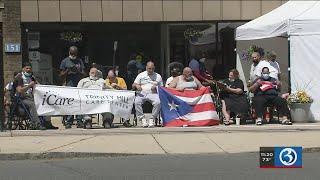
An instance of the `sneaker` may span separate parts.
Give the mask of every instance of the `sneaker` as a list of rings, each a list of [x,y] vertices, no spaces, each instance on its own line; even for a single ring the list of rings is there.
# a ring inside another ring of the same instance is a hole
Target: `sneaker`
[[[125,120],[127,121],[124,121],[123,126],[126,127],[132,127],[132,124],[130,124],[129,120]]]
[[[148,124],[146,119],[144,118],[141,119],[142,125],[142,127],[145,127],[143,128],[148,127]]]
[[[77,128],[83,128],[84,127],[84,123],[82,122],[77,122]]]
[[[43,126],[39,126],[38,129],[39,130],[46,130],[47,128]]]
[[[256,125],[258,125],[258,126],[262,125],[262,118],[257,118],[256,121]]]
[[[150,128],[154,127],[154,119],[150,118],[152,119],[149,119],[149,123],[148,127]]]

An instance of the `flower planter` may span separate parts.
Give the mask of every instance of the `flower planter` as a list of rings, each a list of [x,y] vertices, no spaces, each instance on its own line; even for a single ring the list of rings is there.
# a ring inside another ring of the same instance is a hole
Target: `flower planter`
[[[291,104],[290,105],[290,110],[292,121],[295,123],[301,123],[312,122],[313,120],[312,115],[310,109],[311,103],[293,103]]]

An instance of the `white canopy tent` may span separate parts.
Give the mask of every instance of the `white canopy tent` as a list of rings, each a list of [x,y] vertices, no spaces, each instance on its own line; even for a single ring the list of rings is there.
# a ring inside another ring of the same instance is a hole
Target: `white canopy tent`
[[[252,40],[277,37],[282,36],[288,37],[289,42],[289,65],[290,79],[292,91],[304,89],[311,95],[314,100],[313,104],[311,106],[312,118],[320,121],[320,85],[319,81],[316,77],[320,71],[320,23],[320,1],[288,1],[288,2],[268,13],[237,28],[236,33],[236,40]]]

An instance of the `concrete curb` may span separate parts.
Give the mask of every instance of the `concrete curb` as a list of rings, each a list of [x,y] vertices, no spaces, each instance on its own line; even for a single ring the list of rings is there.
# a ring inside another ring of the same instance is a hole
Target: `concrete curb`
[[[24,153],[0,154],[0,160],[36,160],[55,159],[75,158],[87,158],[106,157],[115,157],[126,156],[130,156],[145,155],[143,154],[137,154],[129,153],[125,154],[121,153],[99,153],[81,152],[50,152],[46,153]]]
[[[153,155],[151,154],[145,154],[125,153],[100,153],[80,152],[48,152],[46,153],[24,153],[0,154],[0,160],[5,160],[9,161],[16,160],[41,160],[62,159],[83,158],[91,158],[112,157],[134,156]],[[311,153],[320,152],[320,147],[313,147],[309,148],[303,148],[303,153]],[[199,153],[200,155],[217,154],[222,154],[226,155],[231,153]],[[170,153],[168,154],[164,154],[167,155],[181,155],[177,153]],[[245,153],[256,153],[259,151],[251,151],[249,152],[242,152]],[[242,154],[240,153],[232,153],[235,154]],[[182,155],[186,155],[188,154],[184,154]]]
[[[290,126],[292,127],[285,126],[287,127],[261,127],[263,128],[257,127],[232,127],[228,128],[224,127],[214,128],[155,128],[151,129],[137,128],[110,129],[94,129],[90,130],[90,129],[86,130],[82,129],[60,130],[48,130],[44,131],[20,130],[0,132],[0,137],[6,137],[29,136],[55,136],[78,135],[111,135],[134,134],[169,134],[176,133],[174,134],[183,133],[221,133],[244,132],[254,132],[258,133],[273,132],[293,132],[320,131],[320,126],[310,127],[298,127]]]

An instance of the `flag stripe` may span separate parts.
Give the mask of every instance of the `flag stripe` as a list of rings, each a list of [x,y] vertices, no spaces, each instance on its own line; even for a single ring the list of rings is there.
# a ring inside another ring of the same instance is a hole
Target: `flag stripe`
[[[176,97],[186,102],[190,105],[200,104],[205,103],[210,103],[210,102],[212,103],[213,102],[212,98],[210,94],[205,94],[202,96],[194,97],[192,98],[177,96]]]
[[[185,125],[190,126],[207,126],[218,125],[220,121],[212,98],[210,93],[209,88],[203,88],[200,90],[191,90],[179,91],[172,89],[166,89],[161,87],[160,94],[160,100],[166,102],[161,104],[162,108],[162,113],[164,125],[167,127],[181,126]],[[172,109],[173,104],[177,106],[177,109]],[[174,96],[175,100],[171,97]],[[165,105],[168,104],[169,108]]]
[[[209,87],[205,87],[207,88],[204,88],[200,90],[190,90],[178,91],[174,89],[168,88],[162,88],[171,94],[177,96],[184,97],[195,98],[201,96],[205,94],[210,94],[210,92]]]
[[[205,111],[216,111],[216,109],[213,103],[211,102],[207,103],[204,103],[195,105],[193,108],[192,113],[200,112]]]
[[[205,111],[194,113],[190,113],[180,117],[179,119],[183,120],[194,121],[202,120],[207,119],[219,119],[218,115],[217,115],[216,111],[212,111],[212,110],[210,111]]]
[[[170,121],[164,126],[169,127],[177,127],[186,125],[189,126],[210,126],[219,125],[220,122],[218,120],[210,119],[206,120],[190,121],[184,121],[179,119],[175,119],[175,120]]]

